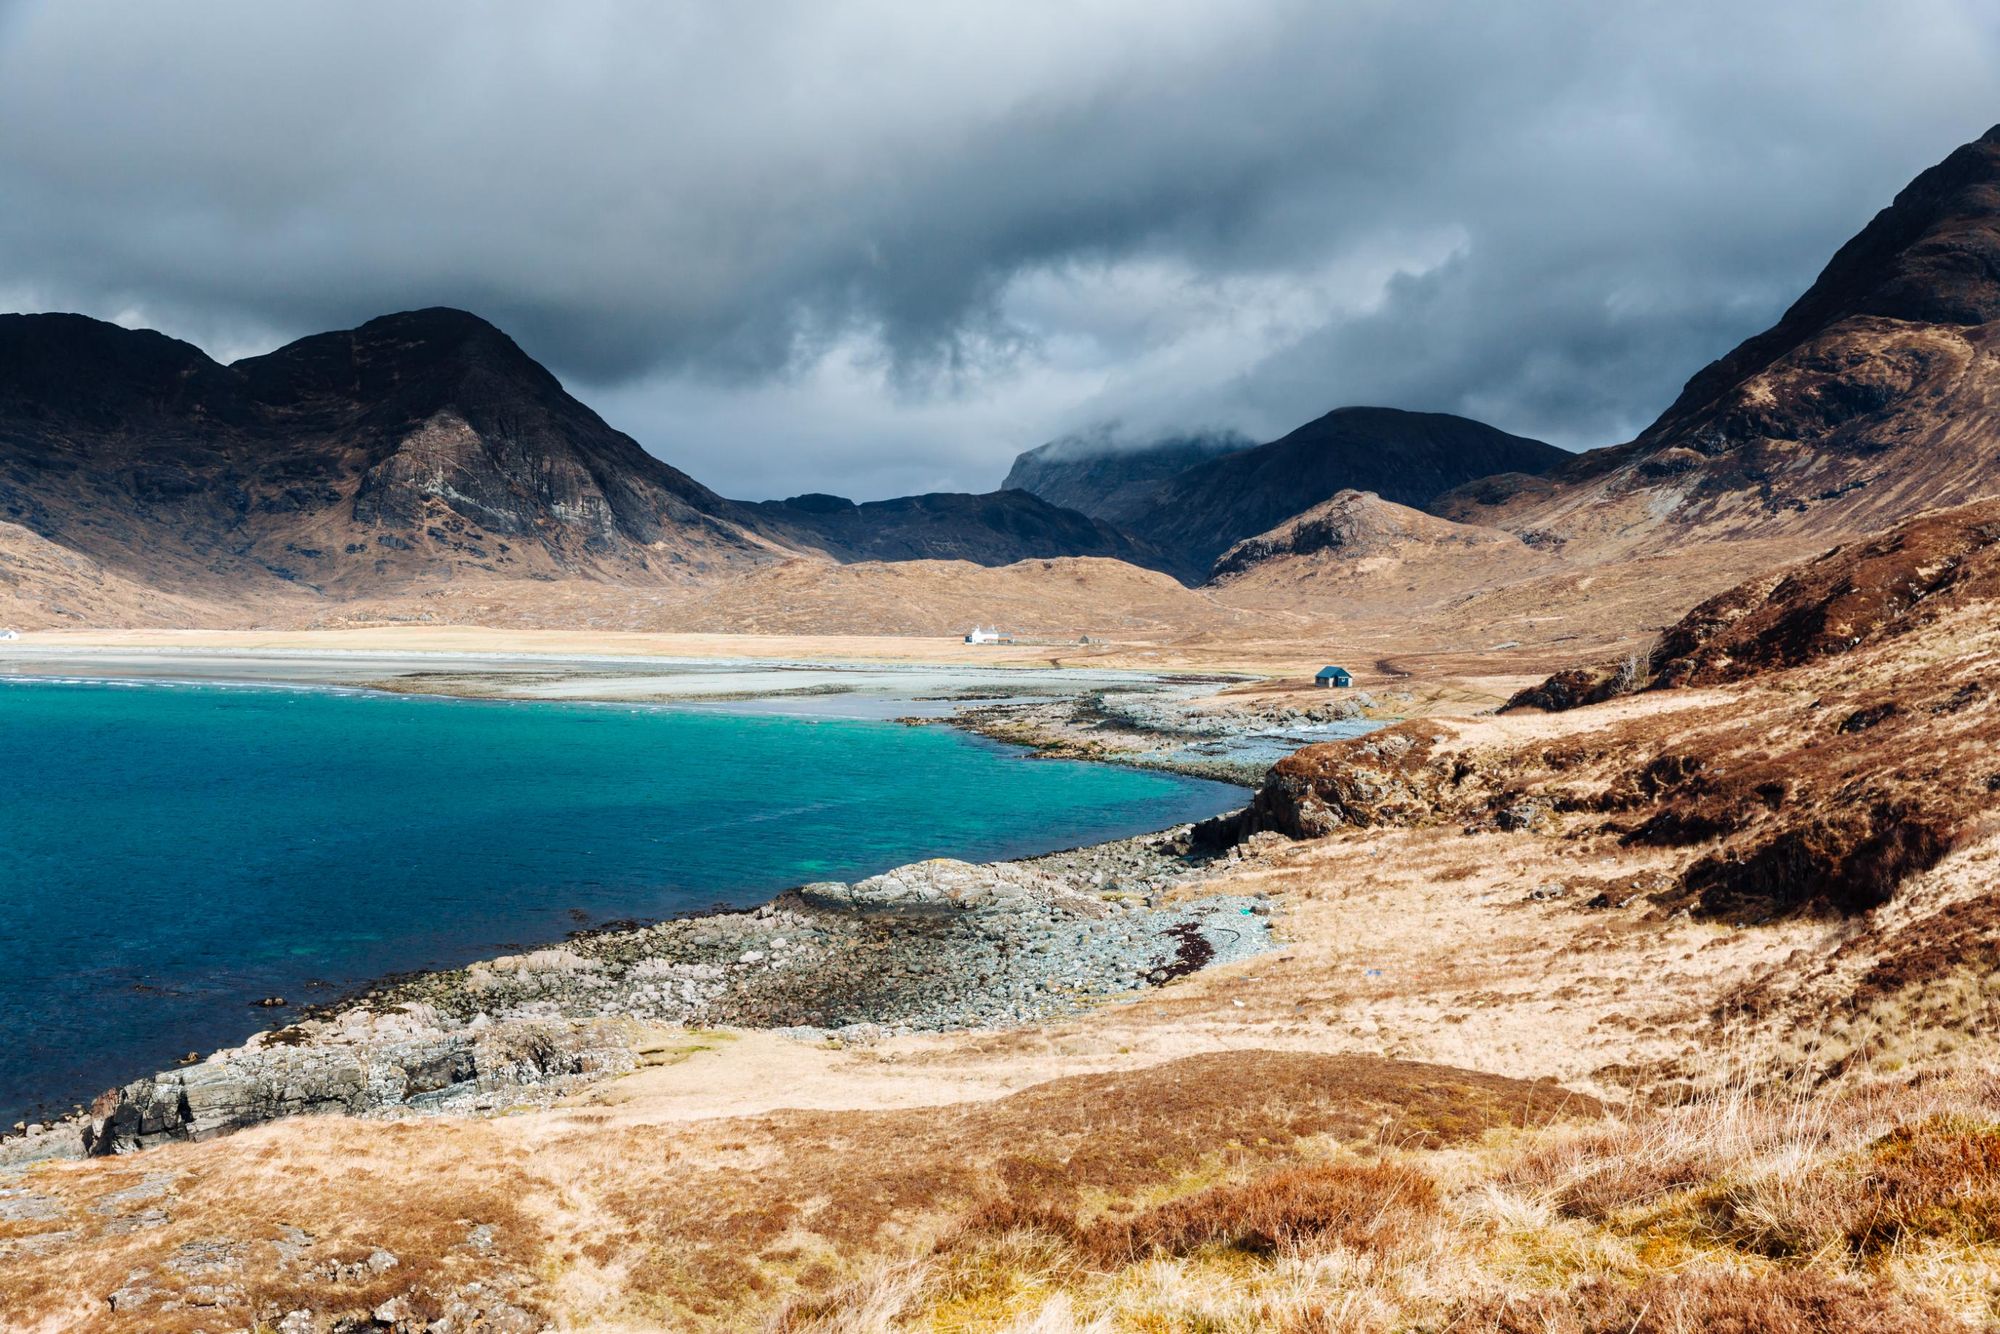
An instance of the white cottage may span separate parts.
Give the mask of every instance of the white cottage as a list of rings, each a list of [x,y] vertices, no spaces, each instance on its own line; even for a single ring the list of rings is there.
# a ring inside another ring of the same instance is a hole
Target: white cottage
[[[1000,632],[997,628],[989,629],[976,626],[965,635],[963,642],[972,645],[1012,643],[1012,635]]]

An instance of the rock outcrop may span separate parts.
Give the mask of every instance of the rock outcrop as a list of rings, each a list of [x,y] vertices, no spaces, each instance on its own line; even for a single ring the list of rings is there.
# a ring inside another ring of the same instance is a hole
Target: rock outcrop
[[[1304,747],[1273,766],[1247,809],[1196,825],[1196,840],[1211,846],[1228,846],[1264,831],[1294,839],[1320,838],[1344,828],[1427,823],[1447,814],[1446,794],[1460,776],[1436,749],[1447,733],[1428,723],[1406,723],[1365,736]]]
[[[172,1140],[200,1140],[289,1115],[334,1113],[357,1115],[390,1108],[418,1111],[490,1111],[529,1099],[545,1099],[577,1085],[635,1069],[632,1035],[621,1025],[597,1021],[545,1022],[527,1018],[455,1024],[421,1003],[386,1012],[354,1008],[335,1018],[258,1035],[243,1047],[222,1051],[197,1064],[132,1082],[97,1099],[81,1135],[85,1154],[127,1153]]]

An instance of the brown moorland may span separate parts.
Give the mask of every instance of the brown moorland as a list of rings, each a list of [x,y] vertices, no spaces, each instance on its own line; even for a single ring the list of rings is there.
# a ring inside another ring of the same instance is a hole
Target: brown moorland
[[[1410,722],[1286,760],[1258,800],[1258,820],[1289,811],[1299,842],[1251,829],[1219,886],[1275,898],[1283,950],[1041,1029],[901,1039],[846,1052],[735,1041],[606,1085],[556,1110],[480,1122],[306,1120],[123,1159],[43,1166],[9,1189],[7,1319],[27,1329],[190,1330],[311,1314],[300,1328],[488,1328],[890,1330],[1404,1329],[1976,1329],[2000,1315],[2000,1073],[1984,1053],[2000,1018],[1988,885],[1999,846],[1979,794],[1995,704],[1976,684],[2000,661],[1987,547],[1936,543],[1984,522],[1976,506],[1766,580],[1728,600],[1771,613],[1712,620],[1726,637],[1860,585],[1926,587],[1938,551],[1958,552],[1962,576],[1921,599],[1921,629],[1902,600],[1873,598],[1846,651],[1795,662],[1781,654],[1739,680],[1641,690],[1587,708]],[[1752,863],[1782,846],[1813,893],[1715,894],[1703,868]],[[1902,802],[1936,827],[1935,845],[1868,852],[1871,826],[1828,822]]]

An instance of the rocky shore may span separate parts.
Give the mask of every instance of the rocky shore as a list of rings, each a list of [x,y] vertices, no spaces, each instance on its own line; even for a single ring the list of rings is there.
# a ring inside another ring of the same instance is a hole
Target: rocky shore
[[[0,1140],[0,1169],[46,1159],[126,1152],[177,1139],[203,1139],[281,1116],[321,1113],[395,1117],[436,1112],[488,1114],[547,1103],[642,1065],[663,1028],[775,1028],[806,1042],[863,1043],[902,1033],[1016,1025],[1058,1017],[1270,948],[1269,905],[1261,898],[1200,893],[1217,860],[1195,850],[1185,828],[1012,863],[921,862],[852,884],[829,882],[801,886],[756,909],[583,934],[562,945],[388,983],[187,1066],[143,1078],[100,1096],[87,1113]]]
[[[1303,746],[1364,734],[1394,719],[1396,709],[1411,702],[1403,691],[1381,699],[1367,691],[1329,693],[1304,703],[1223,696],[1221,687],[1238,679],[1195,678],[1179,685],[1110,688],[1043,699],[1011,699],[987,705],[969,704],[945,719],[907,719],[913,723],[939,721],[1055,757],[1117,763],[1252,786],[1259,784],[1273,763]]]

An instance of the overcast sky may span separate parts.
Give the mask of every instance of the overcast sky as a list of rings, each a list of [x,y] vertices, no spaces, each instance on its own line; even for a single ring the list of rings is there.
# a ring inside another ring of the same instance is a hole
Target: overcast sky
[[[1916,172],[2000,119],[2000,8],[1986,0],[1730,3],[1107,2],[610,4],[184,3],[0,0],[0,310],[75,310],[185,336],[225,360],[394,310],[447,303],[494,319],[614,424],[722,492],[752,499],[820,489],[859,497],[996,486],[1014,452],[1070,431],[1114,424],[1127,438],[1226,426],[1266,439],[1339,404],[1368,403],[1462,413],[1577,449],[1632,436],[1701,364],[1772,320],[1842,242]]]

